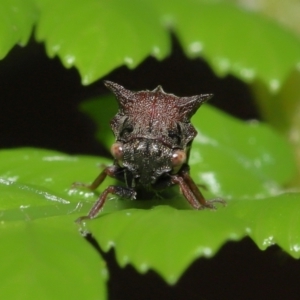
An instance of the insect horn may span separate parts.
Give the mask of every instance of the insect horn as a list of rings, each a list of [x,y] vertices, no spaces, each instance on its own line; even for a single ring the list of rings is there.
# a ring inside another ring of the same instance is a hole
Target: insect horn
[[[157,92],[165,93],[161,85],[159,85],[151,92],[154,92],[159,93]]]
[[[123,107],[125,106],[127,102],[132,101],[134,98],[134,92],[131,91],[126,89],[122,86],[116,83],[109,81],[105,80],[107,81],[104,81],[104,85],[112,91],[115,95],[121,107]]]
[[[191,118],[203,103],[207,101],[213,97],[213,94],[202,94],[198,95],[189,97],[182,97],[178,98],[180,99],[179,103],[177,103],[178,106],[182,108],[182,116],[183,116],[189,119]]]

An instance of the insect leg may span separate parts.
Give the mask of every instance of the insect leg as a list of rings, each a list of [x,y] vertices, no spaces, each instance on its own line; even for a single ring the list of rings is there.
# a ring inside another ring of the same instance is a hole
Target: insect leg
[[[224,206],[226,203],[223,199],[219,198],[217,198],[210,200],[205,200],[205,199],[201,192],[195,183],[192,179],[187,171],[183,171],[177,175],[173,175],[171,178],[172,183],[180,185],[180,189],[183,194],[188,201],[194,209],[200,210],[206,208],[215,209],[214,203],[222,203]]]
[[[113,165],[113,166],[106,167],[96,178],[91,184],[85,184],[80,182],[76,182],[72,184],[72,188],[80,187],[84,187],[90,189],[90,190],[94,190],[103,182],[106,177],[106,176],[115,177],[116,177],[117,172],[120,168],[117,166]]]
[[[108,194],[112,194],[117,195],[123,198],[126,198],[135,199],[136,193],[133,189],[120,186],[115,186],[111,185],[102,192],[98,199],[89,212],[87,216],[83,216],[78,218],[75,222],[78,223],[85,219],[92,219],[96,217],[100,211],[104,204],[108,195]]]

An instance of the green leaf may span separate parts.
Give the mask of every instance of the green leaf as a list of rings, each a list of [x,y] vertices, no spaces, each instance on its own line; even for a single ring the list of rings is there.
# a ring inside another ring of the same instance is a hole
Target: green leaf
[[[111,95],[112,96],[107,96],[101,97],[101,99],[97,98],[91,99],[81,103],[79,109],[88,115],[98,125],[98,129],[96,133],[96,139],[102,143],[109,150],[115,139],[110,126],[110,122],[118,110],[118,106],[117,101],[115,97]]]
[[[116,256],[120,265],[132,264],[139,272],[144,273],[151,269],[153,269],[161,275],[169,284],[175,284],[178,279],[189,265],[198,257],[210,257],[214,255],[224,243],[225,241],[241,239],[245,234],[243,223],[236,218],[232,218],[229,212],[229,207],[225,208],[220,208],[217,212],[207,211],[178,210],[165,205],[163,206],[156,206],[149,210],[137,209],[129,209],[111,214],[101,216],[99,219],[88,223],[88,227],[106,252],[113,246],[116,250]]]
[[[106,292],[105,279],[107,275],[104,263],[99,258],[96,252],[83,240],[82,241],[73,224],[73,218],[65,216],[63,219],[60,217],[35,221],[30,220],[30,215],[27,221],[1,222],[1,242],[6,246],[1,247],[1,294],[4,299],[63,299],[84,297],[90,299],[106,299]],[[26,207],[23,213],[26,218]],[[30,201],[29,197],[26,201]]]
[[[1,210],[0,221],[2,242],[7,246],[1,248],[1,255],[6,258],[2,263],[1,291],[5,291],[6,298],[17,298],[20,293],[28,295],[28,299],[32,299],[33,293],[49,298],[81,295],[90,298],[105,299],[105,284],[106,271],[100,258],[78,235],[74,221],[79,216],[87,213],[96,198],[97,193],[69,189],[71,181],[77,179],[89,182],[97,175],[97,164],[108,162],[100,158],[68,156],[57,152],[24,148],[26,149],[0,150],[0,204]],[[201,256],[212,257],[227,240],[238,240],[249,234],[261,249],[276,243],[295,258],[300,257],[299,215],[300,207],[300,194],[286,193],[260,199],[228,199],[228,207],[219,207],[217,211],[191,211],[183,197],[173,191],[173,197],[143,201],[134,201],[122,200],[112,197],[107,202],[102,213],[97,219],[86,222],[86,226],[97,239],[104,250],[115,247],[117,259],[121,266],[131,263],[142,273],[154,268],[169,284],[174,284],[193,260]],[[109,178],[101,189],[114,182]],[[237,180],[228,176],[226,180]],[[12,289],[17,284],[19,289]],[[24,274],[32,274],[24,278]],[[88,285],[89,289],[82,288]]]
[[[47,52],[49,56],[59,55],[65,67],[76,66],[81,74],[83,84],[88,84],[110,72],[115,68],[124,64],[131,68],[135,67],[151,54],[160,59],[164,58],[170,51],[168,34],[163,29],[159,21],[158,16],[149,3],[136,0],[131,1],[129,6],[126,1],[101,1],[89,0],[85,1],[77,0],[52,1],[44,0],[36,0],[41,11],[41,17],[37,27],[37,39],[46,43]]]
[[[300,60],[300,40],[286,30],[256,14],[245,11],[226,3],[188,0],[184,2],[176,1],[131,1],[130,5],[122,0],[102,1],[89,0],[84,2],[71,0],[60,1],[36,0],[42,15],[37,25],[37,39],[46,43],[47,52],[50,57],[58,55],[66,67],[76,66],[81,74],[83,83],[88,84],[102,77],[115,68],[124,64],[131,68],[135,67],[151,54],[162,60],[171,51],[166,29],[172,28],[177,34],[187,54],[191,57],[204,56],[218,75],[223,76],[229,73],[249,82],[256,78],[263,81],[272,91],[278,91],[282,83]]]
[[[278,91],[282,83],[300,60],[300,42],[298,38],[288,31],[256,14],[238,8],[226,3],[202,1],[196,1],[190,0],[183,3],[178,1],[152,1],[162,15],[165,23],[174,28],[187,54],[191,57],[204,56],[213,68],[215,72],[221,76],[225,76],[229,73],[247,82],[251,82],[255,78],[262,80],[269,88],[272,91]]]
[[[24,46],[28,41],[30,37],[32,31],[33,25],[37,18],[37,14],[35,6],[32,0],[2,0],[0,6],[0,34],[1,38],[0,45],[0,59],[3,59],[11,49],[13,47],[17,44]]]
[[[255,242],[261,250],[265,250],[268,247],[277,244],[288,253],[295,258],[300,258],[300,238],[299,234],[300,224],[300,192],[295,193],[284,193],[277,196],[267,198],[260,201],[245,200],[238,203],[233,208],[235,215],[245,221],[246,226],[246,230],[249,235]]]
[[[300,12],[300,5],[299,1],[295,0],[288,0],[284,1],[278,0],[262,0],[258,2],[249,2],[241,0],[225,0],[245,8],[246,10],[250,10],[258,12],[265,17],[270,18],[276,21],[280,24],[292,30],[296,34],[300,34],[300,26],[298,21],[298,17]]]
[[[81,205],[76,198],[81,199],[82,195],[75,195],[70,192],[70,177],[63,181],[64,174],[82,174],[80,170],[75,171],[74,162],[79,169],[81,164],[74,158],[66,156],[56,152],[42,150],[22,149],[0,151],[0,159],[1,163],[0,172],[0,238],[3,246],[0,251],[1,260],[0,285],[2,297],[6,299],[65,299],[69,298],[106,299],[106,289],[107,271],[104,263],[96,252],[80,235],[77,227],[74,223],[75,218],[73,214]],[[82,158],[82,162],[85,166],[89,164],[90,159]]]
[[[198,257],[212,257],[225,241],[240,239],[248,234],[256,243],[259,248],[263,250],[272,245],[277,244],[295,258],[300,258],[300,238],[299,234],[300,226],[300,193],[295,194],[284,194],[258,200],[251,199],[245,200],[230,200],[226,208],[220,208],[216,211],[198,211],[180,210],[165,206],[156,206],[150,210],[134,209],[126,210],[107,215],[103,215],[96,220],[89,221],[87,226],[94,234],[104,250],[108,251],[113,246],[116,250],[116,256],[120,265],[133,264],[138,271],[144,273],[149,269],[153,269],[157,272],[170,284],[175,284],[185,269]]]
[[[269,94],[267,88],[262,83],[256,82],[252,87],[253,90],[256,96],[260,101],[259,102],[260,109],[266,120],[275,128],[282,133],[285,134],[293,146],[297,163],[298,171],[300,168],[300,138],[299,140],[300,132],[300,101],[299,103],[300,95],[299,87],[300,81],[300,74],[298,70],[294,70],[285,82],[278,94]],[[299,171],[293,183],[299,186],[300,180],[300,174]]]
[[[296,173],[296,169],[295,162],[291,148],[283,137],[274,132],[272,128],[265,124],[256,121],[244,122],[238,120],[208,105],[204,105],[193,118],[192,122],[198,130],[198,134],[193,145],[191,156],[191,163],[195,163],[195,168],[199,174],[195,175],[209,187],[216,194],[223,194],[235,198],[259,198],[276,194],[280,189],[280,185],[287,184]],[[210,172],[214,169],[214,175]],[[229,177],[235,180],[229,180],[228,177]]]

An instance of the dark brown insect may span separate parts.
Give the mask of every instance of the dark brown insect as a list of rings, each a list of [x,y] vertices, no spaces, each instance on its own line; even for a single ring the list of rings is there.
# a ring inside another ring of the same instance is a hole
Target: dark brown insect
[[[197,133],[190,120],[201,104],[211,98],[212,94],[204,94],[188,97],[178,97],[172,94],[165,93],[160,86],[151,91],[132,92],[117,84],[106,80],[105,85],[116,95],[119,105],[119,110],[110,123],[116,140],[110,149],[114,159],[114,164],[104,169],[91,185],[87,185],[80,183],[74,183],[72,187],[83,186],[93,190],[97,188],[104,180],[108,176],[115,178],[125,183],[126,187],[116,185],[112,185],[105,189],[90,211],[87,216],[80,217],[77,221],[95,218],[103,206],[109,193],[126,198],[135,199],[137,189],[141,188],[155,191],[164,189],[177,184],[186,199],[194,209],[214,208],[216,202],[225,204],[224,200],[218,198],[206,201],[199,189],[190,176],[189,171],[188,161],[191,144]]]

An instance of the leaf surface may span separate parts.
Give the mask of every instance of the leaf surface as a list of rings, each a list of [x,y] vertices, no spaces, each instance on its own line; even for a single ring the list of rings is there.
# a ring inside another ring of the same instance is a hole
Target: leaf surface
[[[84,2],[77,0],[54,1],[44,0],[36,0],[41,13],[40,19],[37,25],[37,39],[46,43],[47,54],[51,57],[58,55],[66,67],[76,66],[80,72],[83,84],[88,84],[102,77],[114,69],[124,64],[131,68],[137,67],[147,56],[152,55],[159,59],[165,58],[170,51],[170,44],[167,30],[171,29],[176,32],[185,51],[189,57],[203,56],[210,64],[217,74],[224,76],[230,73],[247,82],[258,79],[268,86],[271,91],[277,92],[290,73],[300,61],[300,42],[298,38],[288,31],[254,13],[251,13],[224,2],[195,1],[191,0],[185,2],[175,1],[131,1],[130,5],[122,0],[102,1],[88,0]]]
[[[170,52],[169,39],[167,32],[163,30],[157,14],[148,2],[135,0],[131,1],[129,6],[126,1],[101,1],[89,0],[85,1],[75,0],[56,1],[36,0],[41,11],[41,17],[37,29],[37,39],[46,43],[47,52],[49,56],[59,55],[65,67],[76,66],[81,74],[83,84],[88,84],[102,77],[116,68],[124,64],[133,69],[150,54],[161,60]]]
[[[17,44],[19,44],[23,46],[26,45],[30,37],[32,31],[33,25],[37,18],[37,13],[36,8],[32,0],[2,0],[0,4],[0,37],[1,35],[0,44],[0,59],[3,59],[12,48]]]
[[[70,298],[107,299],[106,282],[108,274],[104,263],[97,253],[79,234],[72,215],[80,205],[72,196],[67,196],[70,185],[66,185],[62,189],[59,175],[63,176],[67,163],[71,167],[73,159],[56,152],[41,150],[25,149],[0,151],[1,170],[0,181],[0,235],[2,243],[6,247],[1,247],[0,254],[1,258],[1,296],[6,299],[65,299]],[[50,163],[49,157],[54,158]],[[56,183],[52,182],[57,179]]]

